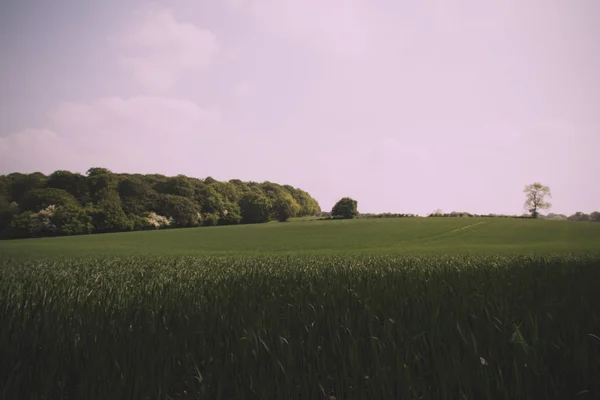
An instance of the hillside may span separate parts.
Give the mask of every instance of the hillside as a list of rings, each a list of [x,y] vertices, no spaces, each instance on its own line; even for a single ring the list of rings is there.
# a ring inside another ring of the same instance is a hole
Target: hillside
[[[153,231],[9,241],[0,242],[0,254],[11,257],[50,257],[161,255],[190,255],[199,256],[222,255],[240,256],[262,254],[385,254],[513,254],[600,253],[600,224],[578,222],[520,219],[467,218],[404,218],[400,219],[319,220],[295,221],[284,224],[275,223],[200,229],[176,229]]]

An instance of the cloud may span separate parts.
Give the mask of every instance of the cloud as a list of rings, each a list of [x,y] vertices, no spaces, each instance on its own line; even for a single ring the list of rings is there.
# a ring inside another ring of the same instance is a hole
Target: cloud
[[[378,16],[368,0],[330,0],[326,1],[314,0],[297,1],[293,0],[229,0],[228,4],[231,10],[247,14],[258,22],[263,27],[270,31],[298,42],[320,50],[327,54],[354,58],[363,56],[368,50],[374,39],[375,32],[378,27]]]
[[[241,98],[249,96],[252,93],[253,89],[251,85],[247,82],[241,82],[235,87],[234,92],[235,97]]]
[[[190,23],[177,20],[170,10],[153,7],[136,13],[132,29],[125,34],[123,38],[119,38],[119,44],[122,48],[122,55],[119,59],[120,64],[140,83],[149,89],[161,91],[169,89],[184,72],[196,70],[205,71],[211,68],[221,52],[221,46],[215,34]]]
[[[47,166],[51,165],[53,169],[66,169],[73,164],[78,156],[78,154],[65,138],[61,137],[54,132],[48,129],[25,129],[0,138],[0,174],[15,172],[38,172],[47,171]]]
[[[48,173],[60,168],[85,172],[90,166],[103,166],[120,171],[154,171],[159,162],[163,171],[177,173],[190,168],[194,163],[203,164],[202,154],[208,152],[204,149],[218,146],[219,142],[228,138],[219,135],[220,116],[218,111],[199,107],[190,101],[163,97],[107,97],[88,103],[63,103],[48,115],[48,129],[28,129],[13,133],[0,139],[0,173],[38,171]]]

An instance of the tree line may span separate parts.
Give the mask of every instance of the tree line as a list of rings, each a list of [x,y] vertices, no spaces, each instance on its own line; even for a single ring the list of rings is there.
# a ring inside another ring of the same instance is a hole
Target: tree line
[[[321,211],[319,203],[305,191],[291,186],[268,182],[244,182],[238,179],[218,181],[210,177],[200,179],[179,175],[172,177],[156,174],[118,174],[104,168],[90,168],[85,175],[63,170],[56,171],[47,176],[38,172],[29,174],[15,173],[0,176],[0,238],[5,239],[82,234],[185,227],[263,223],[273,220],[285,221],[293,217],[320,215]]]
[[[427,217],[476,217],[499,218],[524,218],[579,221],[600,222],[600,212],[596,211],[589,214],[578,212],[570,216],[551,213],[547,215],[540,214],[540,210],[546,210],[550,209],[552,205],[546,199],[553,197],[550,188],[538,182],[525,186],[523,191],[526,196],[524,208],[529,213],[518,215],[488,214],[474,214],[467,212],[462,212],[454,211],[450,213],[444,213],[442,210],[438,209],[427,215]],[[414,217],[417,215],[411,214],[399,214],[387,213],[375,214],[371,213],[365,214],[359,214],[356,200],[347,197],[341,199],[334,207],[331,212],[323,212],[322,216],[326,219],[351,218],[399,218]]]

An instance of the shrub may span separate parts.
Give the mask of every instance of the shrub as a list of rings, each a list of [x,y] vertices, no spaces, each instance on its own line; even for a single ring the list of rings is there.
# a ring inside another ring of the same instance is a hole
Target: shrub
[[[337,202],[334,206],[331,212],[331,216],[335,218],[339,218],[348,219],[354,218],[358,215],[358,211],[357,206],[358,202],[348,197],[344,197]]]
[[[92,218],[84,209],[78,206],[59,206],[56,210],[51,219],[53,224],[55,225],[57,234],[64,235],[71,235],[88,234],[93,232]]]

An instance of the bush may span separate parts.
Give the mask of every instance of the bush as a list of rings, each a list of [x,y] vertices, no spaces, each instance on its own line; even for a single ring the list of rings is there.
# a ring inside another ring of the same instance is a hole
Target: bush
[[[66,205],[75,206],[79,204],[76,198],[65,190],[52,188],[48,188],[44,189],[36,189],[31,191],[26,194],[23,200],[19,205],[21,211],[31,211],[38,212],[52,205],[57,206],[61,206]]]
[[[203,227],[204,226],[214,226],[218,225],[220,217],[218,214],[214,213],[205,213],[207,214],[202,214],[201,219]]]
[[[288,193],[284,193],[278,195],[275,199],[273,206],[273,210],[278,221],[284,222],[297,215],[301,210],[300,206],[294,198]]]
[[[96,232],[119,232],[133,230],[133,223],[126,215],[122,209],[119,202],[110,199],[108,200],[102,200],[95,206],[89,206],[86,208],[86,212],[92,219],[92,223]]]
[[[55,225],[57,234],[62,235],[75,235],[92,233],[94,228],[91,216],[82,208],[78,206],[59,206],[52,216],[51,221]]]
[[[240,202],[240,207],[242,214],[242,223],[261,223],[269,221],[272,207],[270,200],[266,196],[253,193],[245,195]]]
[[[226,205],[226,209],[224,211],[221,215],[219,221],[218,220],[219,225],[235,225],[240,223],[242,219],[240,208],[237,204],[233,203],[229,203],[231,204]]]
[[[348,197],[344,197],[337,202],[334,206],[331,212],[331,216],[335,218],[339,218],[348,219],[354,218],[358,215],[358,211],[357,206],[358,202]]]
[[[8,227],[2,232],[2,238],[13,239],[26,238],[31,236],[31,217],[35,214],[31,211],[25,211],[25,212],[15,215],[11,220]]]

